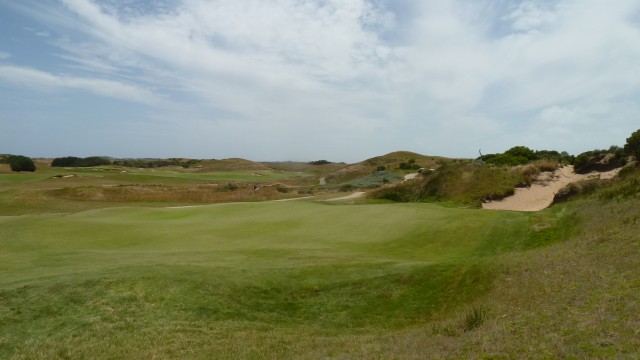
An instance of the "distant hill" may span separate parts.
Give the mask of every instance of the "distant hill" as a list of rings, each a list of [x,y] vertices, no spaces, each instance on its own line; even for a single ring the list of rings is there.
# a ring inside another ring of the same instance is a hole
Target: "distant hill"
[[[290,172],[315,172],[319,174],[326,174],[334,172],[345,167],[350,166],[342,162],[338,163],[333,162],[329,162],[320,164],[314,164],[314,162],[304,162],[285,161],[281,162],[263,162],[261,163],[275,170],[285,171]]]
[[[370,158],[358,163],[347,166],[339,170],[335,173],[327,177],[327,182],[334,183],[338,183],[347,182],[357,178],[365,176],[383,167],[387,170],[392,171],[404,171],[401,167],[402,164],[406,164],[414,165],[415,169],[409,171],[416,172],[418,168],[427,168],[437,167],[439,161],[448,160],[448,158],[436,156],[429,156],[407,151],[396,151],[380,156]]]
[[[240,158],[228,158],[230,159],[214,160],[202,160],[193,166],[193,169],[204,172],[211,171],[222,171],[245,170],[272,170],[272,168],[262,163],[252,161]]]

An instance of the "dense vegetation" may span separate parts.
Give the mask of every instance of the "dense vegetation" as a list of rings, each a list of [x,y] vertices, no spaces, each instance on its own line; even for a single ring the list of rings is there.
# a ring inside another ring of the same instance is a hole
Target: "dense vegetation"
[[[189,168],[194,166],[200,163],[200,160],[190,159],[186,160],[177,158],[171,158],[169,159],[119,159],[113,160],[112,164],[119,166],[141,168],[157,168],[171,166],[179,166],[185,168]]]
[[[117,159],[111,160],[107,158],[95,156],[83,158],[68,156],[70,157],[55,158],[52,162],[51,166],[56,167],[87,167],[111,165],[127,167],[144,168],[157,168],[171,166],[179,166],[185,168],[193,167],[201,162],[200,160],[192,159],[168,158],[170,159]]]
[[[624,166],[628,160],[628,153],[624,149],[617,146],[612,146],[607,150],[593,150],[582,153],[576,157],[574,164],[575,171],[578,173],[588,173],[594,171],[607,171]]]
[[[477,159],[487,164],[491,164],[501,166],[515,166],[527,164],[537,160],[552,160],[561,163],[570,164],[574,162],[574,157],[565,152],[560,152],[553,150],[543,150],[535,151],[523,146],[515,146],[503,153],[495,154],[486,154]]]
[[[314,165],[325,165],[330,164],[332,163],[326,160],[319,160],[315,161],[312,161],[307,164]]]
[[[627,155],[635,157],[636,162],[640,164],[640,129],[633,133],[626,139],[626,143],[624,149]]]
[[[18,172],[36,172],[36,167],[34,161],[30,158],[25,156],[19,155],[7,155],[3,157],[2,162],[9,164],[11,171]]]
[[[54,158],[51,164],[52,167],[89,167],[96,166],[111,165],[111,161],[103,157],[94,156],[83,158],[68,156],[69,157]]]

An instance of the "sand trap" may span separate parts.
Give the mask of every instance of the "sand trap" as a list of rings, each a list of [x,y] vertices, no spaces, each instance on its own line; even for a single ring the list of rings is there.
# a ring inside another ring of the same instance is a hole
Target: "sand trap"
[[[519,188],[515,190],[515,194],[500,201],[494,201],[482,204],[482,208],[486,209],[497,210],[530,211],[540,211],[550,206],[556,193],[567,185],[571,183],[590,178],[610,179],[617,175],[620,169],[616,169],[606,172],[594,172],[587,174],[576,174],[572,166],[565,166],[553,172],[547,172],[541,173],[537,181],[528,188]]]

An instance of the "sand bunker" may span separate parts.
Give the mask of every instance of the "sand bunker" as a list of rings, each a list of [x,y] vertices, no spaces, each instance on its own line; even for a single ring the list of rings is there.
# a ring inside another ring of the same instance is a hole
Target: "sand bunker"
[[[556,193],[567,185],[571,183],[590,178],[610,179],[617,175],[620,169],[616,169],[606,172],[595,172],[587,174],[576,174],[572,166],[565,166],[553,172],[547,172],[541,173],[537,181],[528,188],[519,188],[515,190],[515,194],[500,201],[494,201],[482,204],[482,208],[496,210],[531,211],[540,211],[550,206]]]

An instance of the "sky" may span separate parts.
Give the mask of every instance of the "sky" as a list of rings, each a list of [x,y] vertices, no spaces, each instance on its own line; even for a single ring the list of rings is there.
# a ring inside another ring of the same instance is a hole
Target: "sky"
[[[627,137],[640,126],[640,0],[414,0],[0,0],[0,152],[37,157],[92,156],[217,159],[239,157],[258,161],[319,160],[354,162],[402,149],[428,155],[473,158],[479,153],[498,153],[520,144],[536,150],[558,150],[573,154],[624,144]]]

